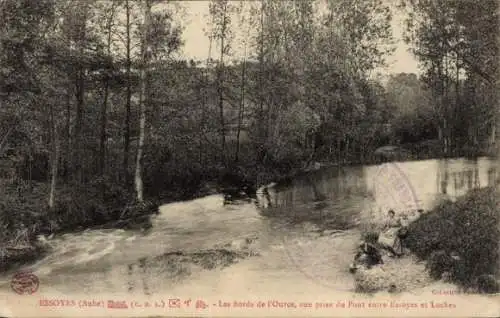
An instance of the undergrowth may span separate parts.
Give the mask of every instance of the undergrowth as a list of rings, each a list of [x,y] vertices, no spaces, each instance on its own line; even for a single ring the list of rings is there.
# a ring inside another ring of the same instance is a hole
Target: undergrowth
[[[498,285],[495,281],[499,274],[499,243],[500,242],[498,192],[492,188],[475,190],[454,202],[447,201],[439,205],[432,211],[423,215],[409,226],[409,234],[407,240],[407,247],[421,259],[426,259],[432,278],[439,279],[443,274],[450,275],[452,281],[466,288],[474,288],[490,292],[498,292]]]

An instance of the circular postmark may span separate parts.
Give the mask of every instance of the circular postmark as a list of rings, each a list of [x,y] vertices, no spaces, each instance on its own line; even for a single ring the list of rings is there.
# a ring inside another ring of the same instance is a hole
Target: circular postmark
[[[376,208],[376,214],[371,216],[375,221],[385,217],[388,210],[393,209],[398,213],[419,210],[419,202],[416,193],[407,176],[396,163],[387,163],[379,166],[375,173],[371,179],[372,186],[371,187],[375,202]]]
[[[36,293],[39,287],[39,281],[38,277],[34,274],[30,272],[19,272],[14,274],[11,280],[11,287],[13,291],[20,295],[27,294],[32,294]]]
[[[392,209],[398,214],[411,210],[415,211],[419,209],[419,201],[408,177],[396,163],[386,163],[373,168],[365,169],[363,178],[368,191],[372,194],[368,199],[364,198],[365,201],[358,210],[353,209],[353,216],[360,219],[362,223],[349,229],[336,231],[332,229],[328,235],[313,237],[294,234],[284,236],[285,252],[292,263],[304,276],[319,285],[340,291],[352,291],[354,287],[352,277],[349,272],[349,267],[352,262],[356,249],[361,240],[362,228],[363,223],[382,223],[387,216],[387,212]],[[340,203],[332,207],[331,215],[335,215],[335,208],[343,209]]]

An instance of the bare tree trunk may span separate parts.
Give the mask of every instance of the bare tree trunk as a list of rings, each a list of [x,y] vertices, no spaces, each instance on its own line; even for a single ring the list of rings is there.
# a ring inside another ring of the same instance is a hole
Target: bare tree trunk
[[[213,37],[209,35],[209,46],[205,72],[203,78],[204,83],[203,84],[203,90],[202,103],[201,107],[202,107],[201,121],[199,131],[199,161],[200,165],[203,165],[203,139],[205,124],[206,116],[207,94],[209,76],[208,75],[210,72],[209,64],[211,59],[212,43]]]
[[[444,152],[446,156],[448,155],[449,151],[448,132],[449,128],[448,129],[447,121],[446,117],[443,122],[444,140]]]
[[[49,202],[48,204],[50,209],[54,208],[55,202],[55,197],[57,180],[58,170],[59,151],[59,147],[57,139],[56,138],[54,141],[54,147],[53,151],[54,151],[51,170],[51,180],[50,189]]]
[[[75,156],[73,161],[74,169],[72,169],[75,173],[75,179],[78,183],[83,181],[82,164],[82,143],[83,141],[81,137],[83,118],[83,114],[85,91],[85,75],[84,66],[80,61],[78,68],[76,82],[76,101],[77,99],[76,110],[75,123],[73,152]],[[83,56],[84,48],[84,42],[86,35],[86,14],[85,12],[78,26],[79,27],[78,38],[79,52],[80,56]],[[87,8],[83,9],[87,11]]]
[[[337,145],[337,164],[340,166],[342,163],[342,153],[340,147],[341,149],[341,141],[340,137],[337,137],[336,141]]]
[[[443,136],[443,132],[442,123],[439,123],[438,128],[438,139],[442,144],[443,148],[442,148],[444,152],[444,145]]]
[[[127,185],[129,180],[128,165],[129,160],[130,138],[130,132],[131,110],[131,52],[130,17],[130,7],[129,0],[126,0],[126,57],[127,71],[126,107],[126,111],[124,133],[124,143],[123,166],[123,177]]]
[[[495,149],[494,153],[496,156],[496,169],[497,173],[495,182],[495,186],[497,190],[500,189],[497,184],[500,184],[500,143],[498,140],[498,135],[500,131],[500,120],[499,115],[500,117],[500,112],[497,107],[497,109],[495,109],[494,118],[494,133],[492,137],[493,138],[494,138]],[[494,91],[495,96],[494,94],[496,100],[500,100],[500,80],[496,79],[495,85],[496,89]],[[499,38],[500,40],[500,35]],[[499,75],[498,73],[497,76]]]
[[[59,149],[57,133],[57,124],[54,115],[54,106],[50,103],[50,113],[52,145],[51,175],[50,184],[50,188],[48,204],[49,209],[53,209],[55,205],[56,187],[58,171],[59,155]]]
[[[137,154],[136,160],[135,179],[135,184],[137,199],[138,202],[143,202],[143,190],[142,167],[143,151],[145,135],[146,114],[145,111],[145,97],[142,95],[145,91],[144,84],[141,83],[141,88],[140,92],[141,96],[140,99],[140,109],[139,136]],[[141,71],[142,74],[145,71]],[[141,75],[141,81],[143,76]]]
[[[146,76],[147,66],[148,44],[148,33],[150,14],[151,7],[148,0],[143,0],[143,4],[144,20],[143,24],[144,28],[142,42],[142,59],[140,75],[140,118],[139,127],[140,129],[136,162],[135,179],[135,185],[137,196],[137,202],[143,202],[143,191],[144,193],[142,173],[143,168],[142,165],[145,135],[146,117],[146,88],[147,80]]]
[[[448,120],[449,112],[449,107],[448,102],[449,104],[448,91],[449,87],[448,86],[448,60],[447,53],[445,53],[444,58],[444,72],[443,85],[444,93],[443,91],[444,102],[443,107],[444,105],[444,111],[443,113],[444,117],[444,121],[443,125],[444,129],[444,147],[445,155],[448,156],[449,154],[449,133],[450,129]]]
[[[497,140],[496,141],[498,130],[498,119],[499,111],[498,106],[494,107],[491,115],[491,119],[489,139],[489,153],[495,156],[496,152]],[[498,92],[493,92],[488,94],[489,98],[488,99],[489,103],[491,103],[494,105],[499,105],[497,104],[498,98]],[[494,87],[498,87],[498,85],[496,82]]]
[[[235,162],[237,163],[239,159],[240,141],[240,136],[243,117],[244,110],[245,96],[245,85],[246,77],[245,79],[246,65],[246,43],[245,41],[244,58],[242,64],[241,88],[240,99],[239,111],[238,116],[237,137],[236,151],[235,156]]]
[[[105,174],[106,150],[106,138],[107,112],[109,92],[109,83],[110,77],[111,65],[107,66],[104,82],[104,91],[103,102],[101,106],[101,118],[99,154],[99,172],[101,176]],[[112,36],[112,26],[114,15],[114,8],[112,8],[112,11],[106,25],[108,34],[107,35],[107,58],[109,59],[108,63],[112,64],[111,46]]]
[[[457,52],[456,59],[456,67],[455,82],[456,80],[455,87],[455,109],[453,113],[455,114],[454,119],[454,125],[456,125],[458,117],[457,116],[460,111],[460,79],[459,75],[460,73],[459,56]],[[458,142],[454,136],[453,141],[453,151],[456,152],[458,147]]]
[[[81,182],[82,177],[81,164],[82,163],[80,150],[81,146],[81,137],[80,139],[82,124],[82,119],[84,103],[84,83],[83,70],[79,70],[76,81],[76,98],[77,100],[75,116],[74,141],[72,149],[73,149],[74,157],[72,161],[73,166],[72,171],[75,173],[74,177],[76,182]]]
[[[71,141],[71,94],[69,84],[68,89],[66,96],[66,114],[65,135],[66,139],[65,146],[65,153],[64,168],[65,181],[68,182],[70,177],[70,171],[69,171],[71,164],[71,156],[70,158],[72,146]]]
[[[0,154],[1,154],[10,134],[13,130],[14,129],[14,125],[12,125],[5,134],[2,138],[0,142]]]
[[[28,186],[31,193],[33,190],[32,170],[33,166],[33,152],[31,149],[30,152],[28,166]]]
[[[494,150],[495,145],[496,141],[496,129],[497,125],[496,120],[496,115],[493,116],[495,116],[492,121],[492,123],[490,129],[491,129],[490,134],[490,140],[489,142],[491,150]]]
[[[266,128],[264,125],[264,83],[263,79],[264,71],[264,26],[265,0],[261,0],[260,25],[261,30],[259,48],[259,109],[258,122],[259,144],[258,155],[259,161],[262,161],[265,156],[265,145],[266,133],[265,135]]]
[[[218,84],[219,106],[220,126],[221,148],[221,153],[222,163],[224,166],[226,162],[225,157],[225,147],[226,141],[225,130],[224,107],[224,93],[223,89],[224,85],[224,66],[225,42],[227,22],[227,3],[224,3],[223,12],[223,19],[221,27],[222,29],[220,35],[221,46],[220,51],[220,57],[218,75]]]
[[[107,79],[106,81],[104,93],[103,102],[101,106],[101,126],[99,152],[99,173],[104,176],[105,171],[106,149],[106,135],[107,113],[107,109],[109,90],[109,84]]]

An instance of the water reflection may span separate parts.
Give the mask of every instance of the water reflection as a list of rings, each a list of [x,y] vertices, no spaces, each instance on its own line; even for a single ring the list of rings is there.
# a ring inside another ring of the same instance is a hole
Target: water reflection
[[[498,182],[497,169],[495,162],[493,160],[479,159],[474,160],[455,160],[451,161],[445,160],[439,162],[438,166],[437,181],[440,186],[440,193],[448,197],[453,198],[466,194],[468,191],[488,186],[492,187],[496,186]],[[446,195],[452,195],[451,197]]]
[[[447,195],[448,191],[447,192],[449,175],[448,170],[448,161],[446,160],[441,160],[443,161],[439,161],[438,166],[437,178],[440,190],[440,194]]]
[[[496,186],[497,178],[497,172],[496,167],[490,167],[488,170],[488,186]]]
[[[495,185],[498,179],[495,161],[485,158],[481,158],[474,160],[459,159],[447,160],[430,160],[371,166],[336,167],[320,170],[294,180],[290,185],[283,187],[278,186],[270,195],[274,206],[265,213],[272,215],[288,216],[296,222],[307,221],[328,223],[336,228],[343,227],[349,227],[359,216],[360,212],[370,210],[380,214],[391,208],[398,210],[419,208],[430,209],[443,199],[454,199],[465,194],[472,189]],[[406,186],[412,194],[406,198],[402,198],[399,193],[400,188]],[[390,176],[382,181],[379,171],[385,168]]]
[[[333,168],[314,172],[296,179],[290,185],[283,187],[270,188],[269,192],[272,204],[264,211],[265,215],[272,217],[287,217],[291,223],[299,223],[305,221],[313,222],[319,225],[334,224],[336,228],[347,228],[353,225],[353,219],[359,211],[365,208],[365,199],[369,194],[365,180],[363,167],[349,167],[347,168]]]

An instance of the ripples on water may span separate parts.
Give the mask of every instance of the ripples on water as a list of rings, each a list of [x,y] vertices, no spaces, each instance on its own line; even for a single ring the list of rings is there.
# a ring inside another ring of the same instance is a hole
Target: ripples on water
[[[154,294],[194,285],[201,289],[228,288],[223,282],[231,278],[248,291],[277,291],[285,285],[293,289],[310,284],[338,290],[353,290],[353,280],[347,269],[360,238],[359,225],[384,217],[389,205],[399,212],[408,206],[407,202],[400,203],[374,192],[377,184],[387,188],[391,185],[375,178],[380,166],[324,169],[296,179],[286,187],[277,186],[270,189],[270,206],[264,210],[258,209],[254,203],[243,203],[235,205],[223,205],[223,196],[215,195],[191,201],[168,204],[160,208],[160,214],[152,218],[153,226],[148,232],[113,230],[90,230],[75,234],[65,234],[50,241],[53,250],[48,256],[31,266],[42,282],[51,282],[42,286],[55,292],[66,293],[78,290],[93,293],[109,291]],[[483,187],[496,180],[495,164],[487,158],[476,161],[456,160],[441,161],[433,160],[403,163],[397,166],[414,193],[417,201],[410,203],[427,209],[443,198],[458,196],[475,187]],[[9,283],[4,279],[4,288]]]

